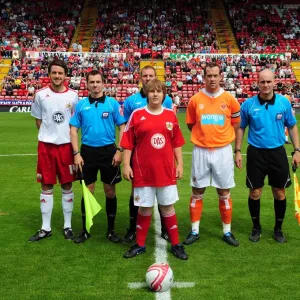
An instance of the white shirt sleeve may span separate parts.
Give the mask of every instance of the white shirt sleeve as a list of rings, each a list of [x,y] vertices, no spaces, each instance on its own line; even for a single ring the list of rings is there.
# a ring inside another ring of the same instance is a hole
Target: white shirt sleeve
[[[35,117],[36,119],[40,119],[41,121],[42,117],[42,111],[41,100],[39,96],[39,94],[36,94],[33,102],[31,108],[31,116]]]

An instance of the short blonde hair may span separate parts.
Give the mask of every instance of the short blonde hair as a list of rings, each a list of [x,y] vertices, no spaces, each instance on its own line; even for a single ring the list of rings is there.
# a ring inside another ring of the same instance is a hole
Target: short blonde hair
[[[163,91],[164,97],[163,102],[166,96],[166,87],[165,83],[155,78],[156,79],[154,79],[147,83],[146,87],[144,93],[145,91],[146,96],[148,97],[149,92],[152,91],[156,90],[159,91]]]

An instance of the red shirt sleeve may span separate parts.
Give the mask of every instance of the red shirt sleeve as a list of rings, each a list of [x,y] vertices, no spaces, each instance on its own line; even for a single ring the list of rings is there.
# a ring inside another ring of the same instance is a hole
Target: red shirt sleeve
[[[135,145],[135,141],[134,124],[134,115],[133,113],[127,124],[123,133],[122,138],[120,144],[120,146],[124,148],[132,151]]]

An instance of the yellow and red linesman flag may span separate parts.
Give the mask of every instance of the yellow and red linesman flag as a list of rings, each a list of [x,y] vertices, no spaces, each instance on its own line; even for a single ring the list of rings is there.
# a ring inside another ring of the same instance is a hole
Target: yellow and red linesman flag
[[[299,227],[300,225],[300,191],[299,186],[298,179],[295,172],[294,173],[294,196],[295,212],[295,216],[298,221]]]
[[[93,218],[101,209],[101,207],[93,195],[86,186],[84,180],[82,180],[82,186],[84,202],[86,218],[86,229],[90,234],[90,229],[93,224]]]

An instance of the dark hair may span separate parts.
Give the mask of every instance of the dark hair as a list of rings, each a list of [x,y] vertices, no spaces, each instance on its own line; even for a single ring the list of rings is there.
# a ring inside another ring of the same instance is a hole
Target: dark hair
[[[208,62],[210,63],[206,63],[204,70],[204,76],[206,76],[206,74],[207,68],[211,68],[218,67],[219,69],[219,73],[221,76],[221,69],[219,65],[217,63],[213,62]]]
[[[149,82],[145,88],[145,91],[144,91],[147,97],[147,103],[149,102],[148,97],[149,92],[153,90],[162,91],[163,91],[164,97],[162,102],[164,101],[167,92],[165,83],[155,78],[156,79],[154,79],[150,81]]]
[[[52,65],[53,66],[58,66],[63,68],[66,76],[68,72],[68,68],[66,64],[63,60],[57,59],[53,60],[48,66],[48,74],[52,73],[51,72]]]
[[[86,74],[86,79],[87,83],[89,80],[89,76],[93,76],[100,75],[102,82],[104,81],[103,76],[98,70],[93,70],[89,72]]]

